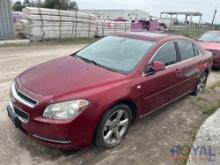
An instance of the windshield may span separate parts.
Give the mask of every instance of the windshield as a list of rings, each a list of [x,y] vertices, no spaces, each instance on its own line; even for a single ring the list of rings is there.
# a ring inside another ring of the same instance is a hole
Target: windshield
[[[210,42],[220,42],[220,34],[214,33],[206,33],[203,35],[202,36],[199,40],[199,41]]]
[[[153,44],[153,42],[139,40],[121,37],[112,36],[108,36],[92,44],[76,53],[75,55],[80,58],[84,60],[92,62],[92,63],[110,70],[118,72],[127,74],[131,72],[137,65],[141,60],[147,53],[149,51]]]

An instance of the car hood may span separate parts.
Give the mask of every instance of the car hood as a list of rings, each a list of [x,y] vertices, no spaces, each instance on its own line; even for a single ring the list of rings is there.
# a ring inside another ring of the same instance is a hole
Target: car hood
[[[199,42],[199,43],[204,49],[209,50],[216,50],[220,51],[220,43],[208,42]]]
[[[125,75],[110,71],[104,68],[99,67],[85,62],[80,59],[71,56],[67,56],[44,63],[36,66],[32,68],[25,71],[18,76],[17,80],[21,86],[29,90],[34,93],[41,95],[48,96],[56,96],[63,95],[67,93],[76,92],[94,87],[121,80],[127,76]]]

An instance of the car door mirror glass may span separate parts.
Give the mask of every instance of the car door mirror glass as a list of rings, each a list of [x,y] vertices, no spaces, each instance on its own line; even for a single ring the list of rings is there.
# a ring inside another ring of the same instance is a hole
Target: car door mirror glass
[[[156,72],[160,71],[165,70],[165,64],[163,62],[159,61],[154,61],[151,66],[151,69],[155,72]]]

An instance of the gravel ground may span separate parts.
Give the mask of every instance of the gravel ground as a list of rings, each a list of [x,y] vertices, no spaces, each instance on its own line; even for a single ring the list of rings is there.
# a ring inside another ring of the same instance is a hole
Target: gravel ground
[[[44,46],[37,45],[39,46],[21,47],[16,47],[0,48],[0,96],[1,100],[0,105],[0,156],[1,164],[33,165],[38,164],[66,164],[64,165],[73,164],[94,164],[103,165],[107,164],[112,165],[118,164],[125,165],[133,164],[162,165],[184,164],[184,161],[178,161],[172,156],[170,151],[174,145],[179,144],[179,145],[190,144],[193,142],[191,130],[195,127],[197,127],[205,120],[206,116],[200,111],[195,103],[196,97],[188,96],[158,111],[143,119],[136,122],[131,128],[128,134],[120,146],[109,150],[102,150],[92,146],[88,148],[77,151],[62,151],[46,147],[29,139],[28,137],[18,130],[16,130],[7,116],[5,108],[9,100],[8,96],[10,83],[14,77],[27,68],[32,66],[58,57],[67,55],[81,48],[84,45],[66,45]],[[208,82],[209,86],[220,80],[220,72],[215,71],[210,74]],[[213,97],[209,97],[210,93],[204,93],[204,98],[210,99]]]

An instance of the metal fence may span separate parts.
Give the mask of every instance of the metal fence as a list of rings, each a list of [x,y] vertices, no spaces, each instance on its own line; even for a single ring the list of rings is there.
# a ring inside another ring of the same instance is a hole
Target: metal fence
[[[12,14],[11,1],[9,0],[0,0],[0,40],[10,39],[14,39],[15,37],[15,32],[12,18]]]

